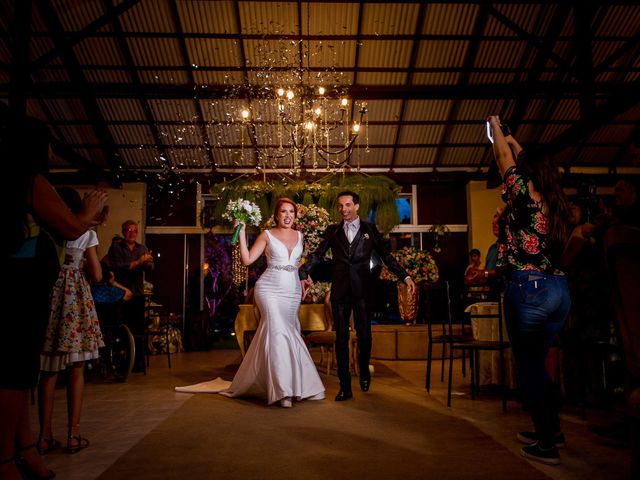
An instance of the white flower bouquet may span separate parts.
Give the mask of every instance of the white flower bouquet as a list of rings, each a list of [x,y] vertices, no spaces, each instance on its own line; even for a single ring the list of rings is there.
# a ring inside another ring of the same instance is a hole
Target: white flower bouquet
[[[247,200],[238,198],[238,199],[229,201],[223,214],[223,218],[232,222],[236,219],[239,223],[233,232],[231,242],[234,246],[237,243],[242,226],[242,224],[259,226],[262,219],[261,211],[257,205]]]

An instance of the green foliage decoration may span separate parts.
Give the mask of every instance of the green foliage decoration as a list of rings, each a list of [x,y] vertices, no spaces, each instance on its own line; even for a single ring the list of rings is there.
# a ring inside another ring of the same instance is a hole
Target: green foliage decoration
[[[366,219],[370,210],[376,211],[376,222],[380,231],[384,233],[391,231],[400,222],[396,204],[401,189],[392,179],[381,175],[372,176],[360,174],[332,174],[311,183],[291,180],[285,177],[275,180],[269,179],[265,181],[242,177],[226,182],[214,185],[210,192],[217,200],[212,208],[203,209],[202,224],[207,227],[222,223],[222,215],[229,200],[240,198],[246,199],[259,205],[263,218],[268,218],[271,214],[278,198],[287,197],[303,205],[315,204],[327,210],[333,222],[339,222],[340,218],[337,206],[336,195],[341,191],[350,190],[360,194],[360,207],[359,212],[362,218]]]

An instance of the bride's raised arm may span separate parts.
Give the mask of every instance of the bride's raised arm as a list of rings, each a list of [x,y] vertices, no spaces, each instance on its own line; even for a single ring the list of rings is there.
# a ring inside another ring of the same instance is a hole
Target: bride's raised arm
[[[263,253],[267,244],[267,235],[265,231],[261,232],[255,241],[250,250],[248,249],[245,231],[245,226],[243,223],[242,226],[239,238],[239,243],[242,263],[246,266],[253,264]],[[234,221],[234,227],[237,225],[236,221]]]

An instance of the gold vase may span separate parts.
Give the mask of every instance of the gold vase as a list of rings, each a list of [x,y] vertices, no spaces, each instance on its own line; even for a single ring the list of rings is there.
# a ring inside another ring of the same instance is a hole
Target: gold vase
[[[398,293],[398,298],[399,312],[402,319],[406,325],[414,325],[416,321],[418,310],[419,289],[417,284],[413,294],[410,294],[405,283],[397,283]]]

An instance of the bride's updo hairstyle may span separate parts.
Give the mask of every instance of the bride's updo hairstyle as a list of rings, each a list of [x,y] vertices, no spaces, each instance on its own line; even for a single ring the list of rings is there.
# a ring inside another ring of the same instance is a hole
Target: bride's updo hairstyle
[[[297,217],[298,212],[296,203],[291,199],[284,197],[280,197],[277,201],[274,208],[273,217],[274,226],[278,226],[278,213],[280,209],[283,204],[289,204],[293,206],[294,211],[294,215]]]

